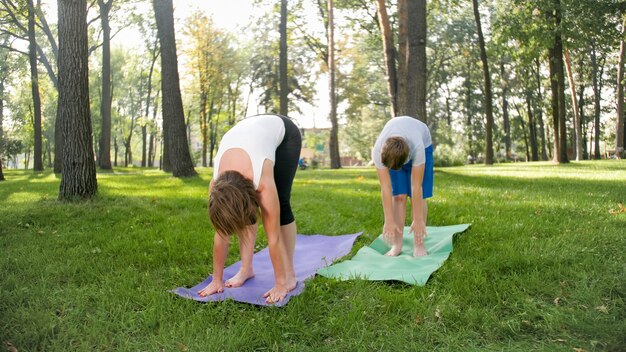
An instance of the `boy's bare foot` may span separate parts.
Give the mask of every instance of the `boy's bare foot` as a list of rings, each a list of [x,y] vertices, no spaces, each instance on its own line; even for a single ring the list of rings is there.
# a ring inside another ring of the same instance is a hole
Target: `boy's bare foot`
[[[239,270],[239,272],[234,276],[229,279],[225,282],[225,286],[231,288],[239,287],[243,285],[247,280],[254,277],[254,272],[250,269],[249,271],[245,271]]]
[[[389,251],[384,255],[389,256],[397,256],[401,253],[402,247],[400,246],[393,245]]]
[[[414,248],[413,256],[416,257],[426,256],[427,255],[427,251],[426,250],[423,242],[419,244],[415,243]]]

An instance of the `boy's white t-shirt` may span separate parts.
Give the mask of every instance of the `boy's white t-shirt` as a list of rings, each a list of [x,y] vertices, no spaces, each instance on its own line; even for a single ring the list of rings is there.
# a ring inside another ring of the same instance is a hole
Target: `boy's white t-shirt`
[[[225,133],[221,140],[214,162],[214,180],[218,177],[220,161],[223,154],[228,150],[234,148],[242,148],[249,156],[252,164],[253,174],[253,181],[255,189],[258,189],[260,181],[263,165],[266,158],[275,163],[275,156],[276,150],[284,138],[285,132],[285,128],[284,123],[280,117],[276,115],[257,115],[242,120]]]
[[[386,140],[391,137],[402,137],[407,143],[409,147],[409,154],[405,163],[412,159],[412,166],[420,165],[425,163],[425,148],[432,146],[432,141],[430,132],[428,126],[419,120],[408,116],[399,116],[391,119],[387,122],[376,140],[372,153],[372,157],[375,165],[378,169],[386,168],[382,162],[382,148]]]

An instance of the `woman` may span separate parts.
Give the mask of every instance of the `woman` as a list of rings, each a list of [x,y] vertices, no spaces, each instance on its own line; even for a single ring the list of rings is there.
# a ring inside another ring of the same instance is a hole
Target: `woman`
[[[282,300],[297,285],[293,261],[296,233],[296,223],[290,204],[291,189],[297,168],[301,147],[301,135],[299,129],[289,118],[278,115],[258,115],[244,119],[229,130],[223,137],[218,149],[214,165],[214,176],[210,185],[209,216],[216,230],[214,238],[213,275],[212,283],[197,293],[202,296],[222,292],[225,287],[238,287],[254,276],[252,261],[258,226],[259,207],[268,241],[269,250],[275,278],[274,287],[264,294],[267,303],[275,303]],[[238,235],[242,266],[238,273],[224,282],[223,273],[228,250],[229,240],[232,234]]]

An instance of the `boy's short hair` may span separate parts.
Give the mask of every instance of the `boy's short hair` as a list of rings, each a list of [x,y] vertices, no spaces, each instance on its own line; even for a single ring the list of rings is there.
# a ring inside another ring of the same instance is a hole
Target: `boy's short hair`
[[[251,180],[246,178],[239,172],[230,170],[222,173],[217,179],[212,181],[212,185],[209,198],[208,214],[213,225],[219,234],[228,238],[233,234],[240,235],[247,226],[255,224],[257,222],[259,211],[259,200],[258,195]]]
[[[401,169],[403,165],[406,161],[408,157],[409,151],[409,147],[406,141],[401,137],[389,137],[385,142],[382,149],[381,156],[382,164],[391,169],[397,170]]]

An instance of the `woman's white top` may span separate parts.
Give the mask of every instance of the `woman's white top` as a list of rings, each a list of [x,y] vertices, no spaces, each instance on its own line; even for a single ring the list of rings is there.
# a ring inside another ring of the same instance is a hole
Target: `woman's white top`
[[[252,164],[253,174],[253,181],[255,189],[258,189],[265,159],[268,159],[275,163],[275,153],[277,148],[283,140],[285,133],[285,128],[284,123],[280,117],[276,115],[258,115],[246,118],[235,125],[223,135],[214,162],[214,180],[219,176],[219,167],[222,155],[228,150],[234,148],[239,148],[244,150],[248,154]]]
[[[432,143],[431,135],[428,126],[421,121],[412,117],[406,116],[399,116],[391,119],[387,122],[376,140],[372,153],[373,160],[376,167],[381,169],[386,167],[382,162],[382,148],[386,140],[391,137],[402,137],[407,143],[409,147],[409,154],[405,163],[412,159],[413,166],[419,165],[425,163],[425,148],[430,146]]]

